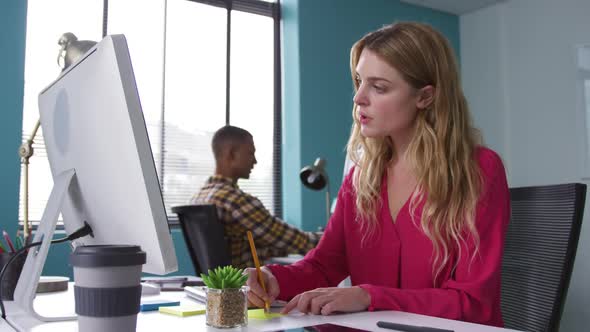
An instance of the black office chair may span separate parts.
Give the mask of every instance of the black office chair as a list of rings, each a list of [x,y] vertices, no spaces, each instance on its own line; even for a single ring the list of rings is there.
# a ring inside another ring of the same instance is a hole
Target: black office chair
[[[231,265],[231,259],[225,234],[223,225],[219,222],[215,205],[188,205],[172,207],[172,211],[178,215],[180,224],[187,248],[195,269],[196,276],[200,276],[201,273],[207,273],[207,269],[213,269],[219,266]]]
[[[510,188],[512,214],[505,241],[502,272],[501,304],[505,327],[514,329],[530,331],[558,331],[571,275],[581,227],[585,202],[586,185],[573,183],[569,184],[542,186]]]

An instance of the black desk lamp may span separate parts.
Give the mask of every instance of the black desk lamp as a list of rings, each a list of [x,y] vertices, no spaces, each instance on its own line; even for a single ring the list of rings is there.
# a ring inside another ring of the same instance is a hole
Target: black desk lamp
[[[302,168],[300,172],[300,178],[302,182],[306,187],[316,191],[321,190],[325,187],[326,189],[326,221],[328,221],[330,217],[330,200],[329,181],[327,173],[325,170],[326,160],[321,158],[317,158],[313,165]]]

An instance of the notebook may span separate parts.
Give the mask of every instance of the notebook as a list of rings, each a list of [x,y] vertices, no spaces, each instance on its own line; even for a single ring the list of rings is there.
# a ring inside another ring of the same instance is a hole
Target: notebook
[[[264,309],[252,309],[248,310],[248,318],[251,319],[268,320],[274,318],[283,316],[283,314],[277,313],[268,313],[264,312]]]
[[[142,299],[140,306],[140,311],[144,312],[147,311],[153,311],[157,310],[161,307],[168,306],[178,306],[180,305],[180,301],[160,300],[144,300]]]
[[[185,305],[165,307],[160,307],[158,312],[182,317],[192,316],[195,315],[204,314],[206,311],[206,305],[200,305],[196,304],[194,305]]]

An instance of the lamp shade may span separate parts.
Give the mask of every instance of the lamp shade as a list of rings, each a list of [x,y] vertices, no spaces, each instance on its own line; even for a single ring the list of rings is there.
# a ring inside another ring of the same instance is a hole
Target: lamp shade
[[[302,168],[300,172],[300,178],[303,184],[308,188],[315,190],[320,190],[324,188],[328,183],[328,178],[327,174],[325,170],[326,161],[321,158],[317,158],[313,165]]]
[[[95,45],[98,43],[88,40],[80,40],[72,33],[68,32],[63,34],[58,41],[58,43],[61,47],[58,57],[58,63],[64,70],[77,60]],[[60,64],[60,59],[63,59],[63,64]]]

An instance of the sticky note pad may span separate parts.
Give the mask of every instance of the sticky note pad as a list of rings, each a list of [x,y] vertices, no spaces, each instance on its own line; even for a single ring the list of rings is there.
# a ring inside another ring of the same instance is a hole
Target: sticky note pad
[[[145,301],[141,301],[140,308],[141,312],[150,311],[154,311],[159,309],[159,307],[168,306],[178,306],[180,305],[180,301],[160,300],[147,300]]]
[[[179,305],[181,306],[160,307],[158,312],[184,317],[196,315],[203,314],[207,311],[205,305]]]
[[[248,310],[248,318],[253,319],[268,320],[274,318],[283,316],[282,314],[278,313],[266,313],[265,314],[264,309],[252,309]]]

